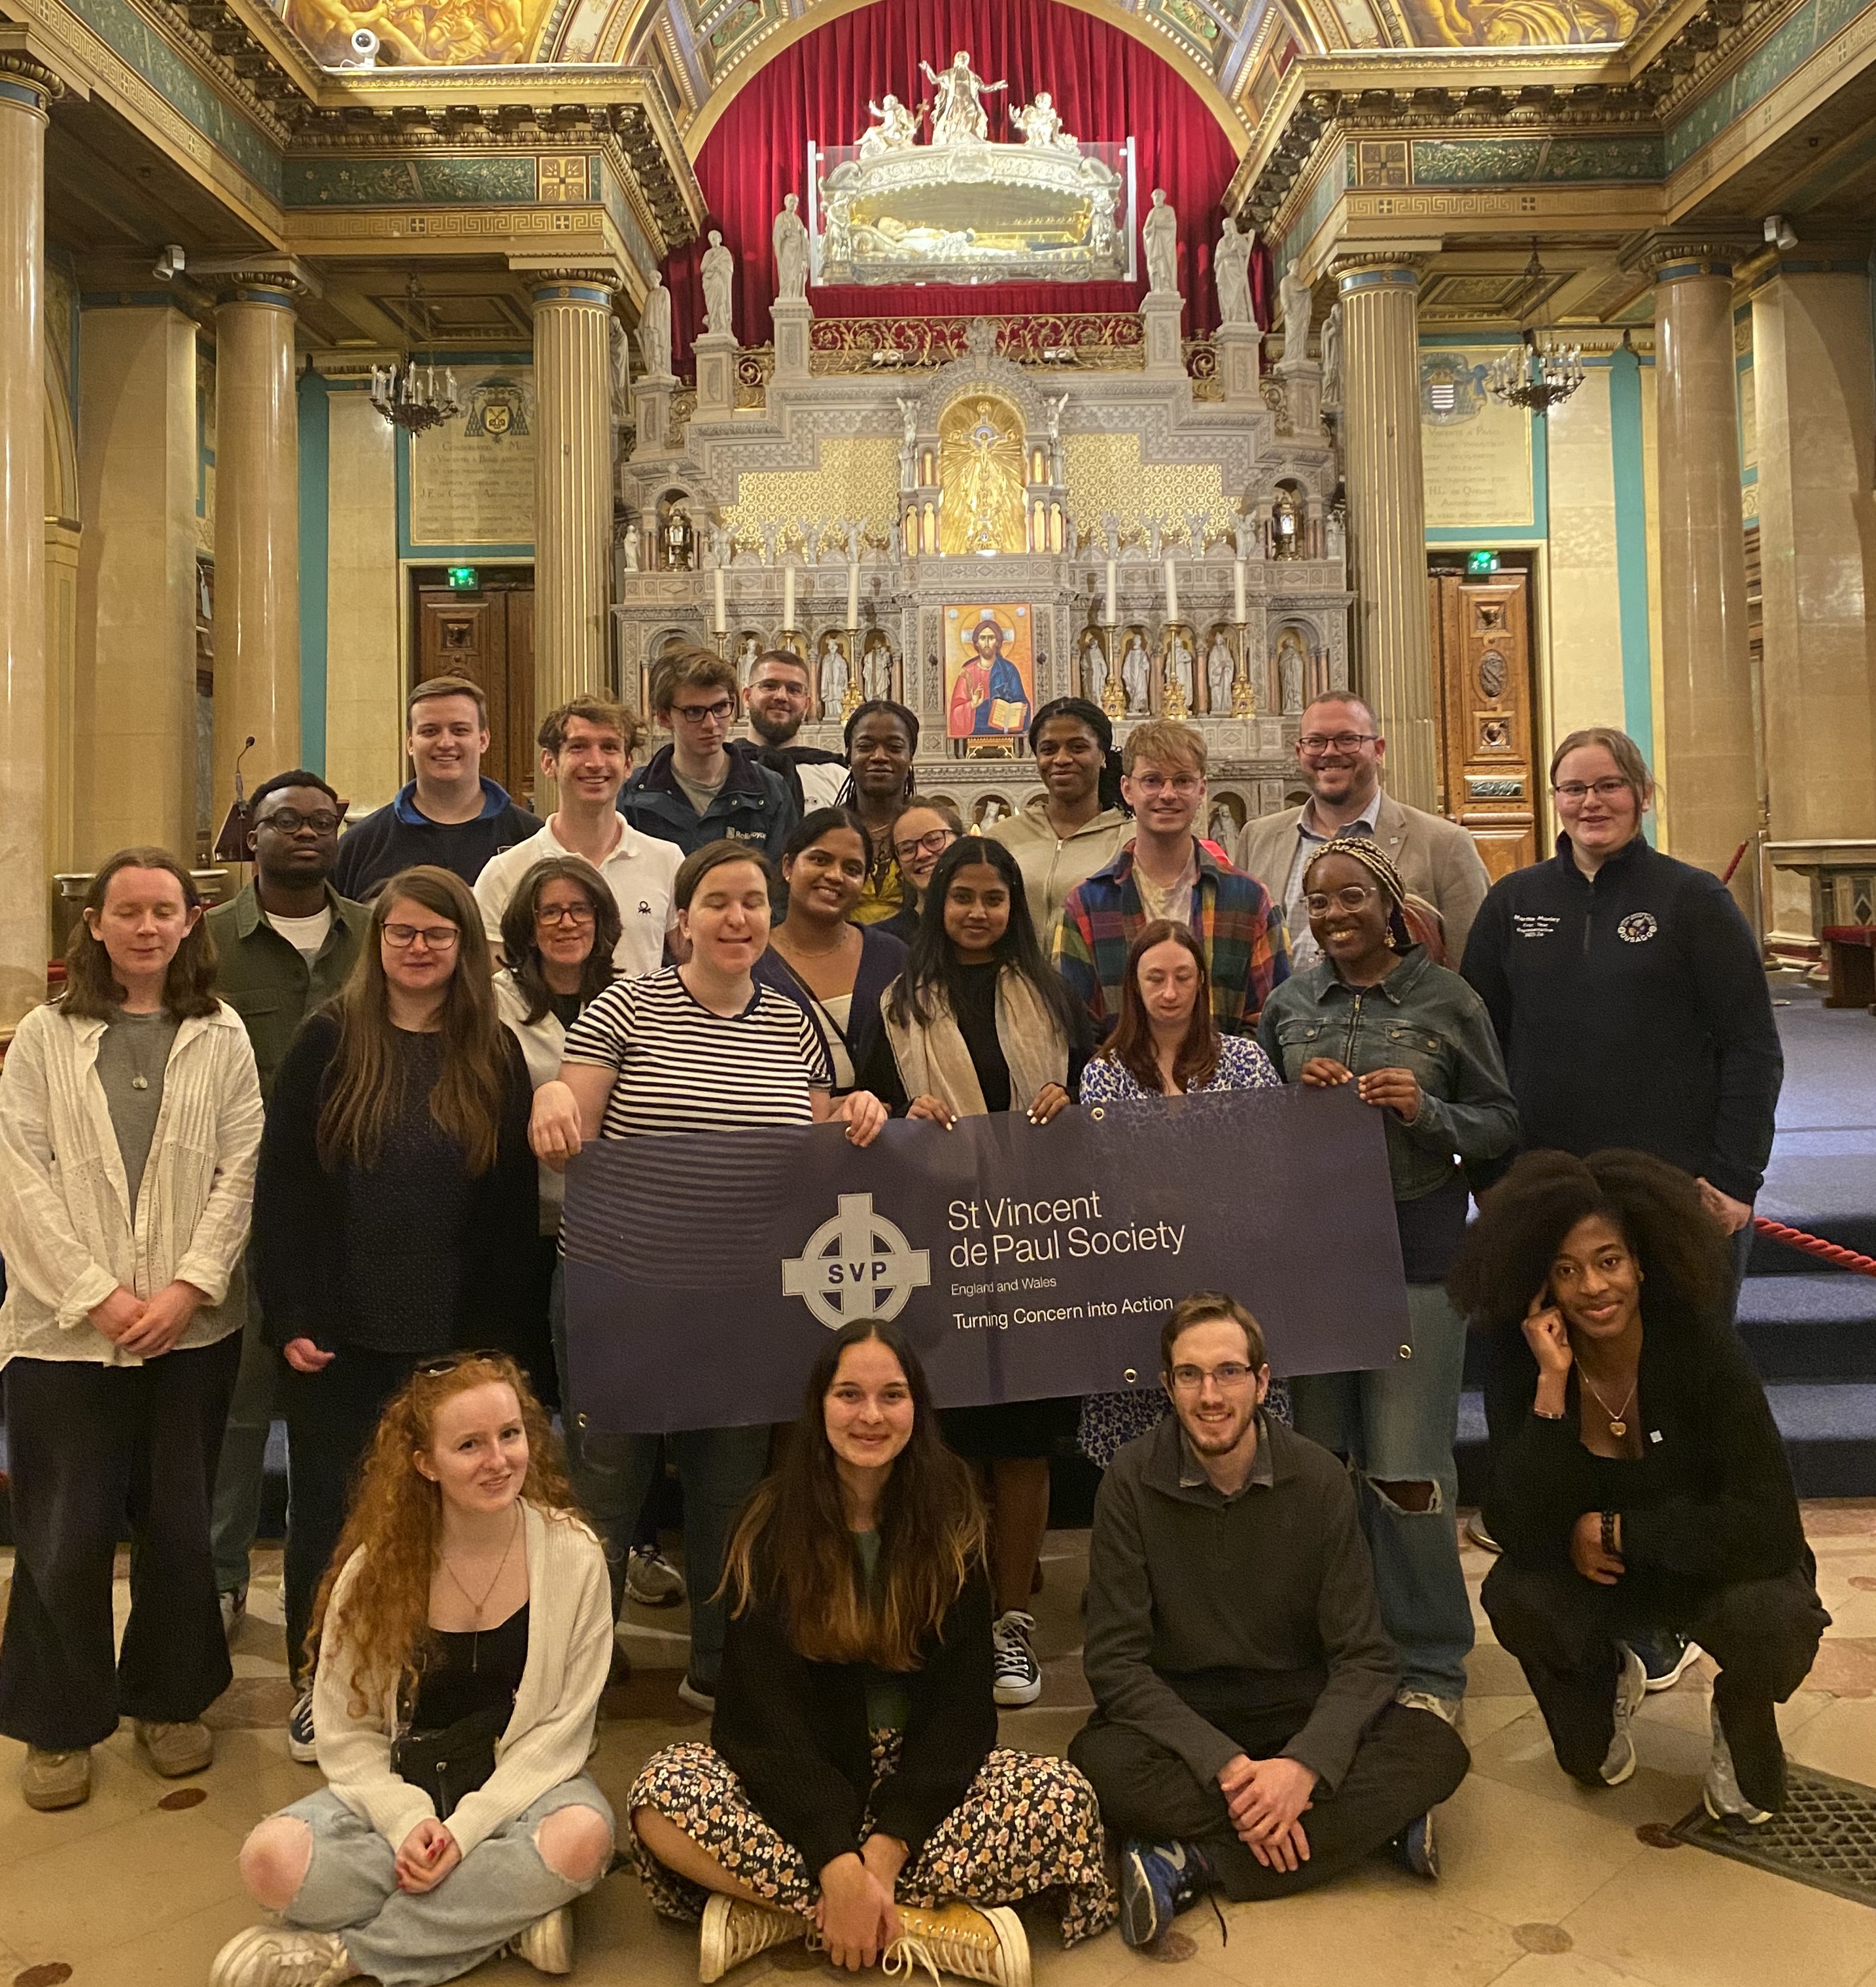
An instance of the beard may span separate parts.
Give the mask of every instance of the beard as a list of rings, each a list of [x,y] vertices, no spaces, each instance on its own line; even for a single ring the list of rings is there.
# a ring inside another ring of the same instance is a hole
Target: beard
[[[786,716],[778,717],[752,707],[749,719],[751,727],[767,746],[778,747],[790,743],[798,734],[804,719]]]

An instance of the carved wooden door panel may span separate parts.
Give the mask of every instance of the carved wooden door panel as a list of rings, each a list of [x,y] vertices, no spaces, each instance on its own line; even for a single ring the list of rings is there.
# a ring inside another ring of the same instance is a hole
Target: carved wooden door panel
[[[1479,581],[1449,571],[1429,575],[1442,811],[1471,830],[1488,870],[1494,879],[1537,860],[1536,698],[1531,658],[1528,574],[1505,572]]]

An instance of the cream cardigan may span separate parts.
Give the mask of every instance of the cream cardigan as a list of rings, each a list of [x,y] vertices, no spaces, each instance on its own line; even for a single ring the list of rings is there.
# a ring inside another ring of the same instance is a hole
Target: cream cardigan
[[[496,1770],[489,1782],[460,1802],[447,1823],[465,1857],[478,1844],[545,1793],[582,1772],[590,1752],[599,1700],[609,1673],[613,1642],[610,1588],[604,1552],[594,1533],[573,1513],[544,1510],[531,1503],[524,1507],[530,1607],[527,1654],[511,1718],[496,1747]],[[363,1557],[362,1547],[349,1559],[334,1585],[314,1682],[314,1720],[319,1763],[332,1792],[396,1849],[420,1821],[436,1817],[430,1796],[392,1772],[390,1753],[398,1722],[395,1685],[363,1719],[353,1716],[349,1681],[353,1661],[344,1637],[343,1602]]]
[[[212,1015],[184,1020],[170,1047],[158,1119],[134,1210],[96,1059],[106,1022],[68,1016],[56,1005],[40,1006],[24,1017],[0,1072],[0,1253],[6,1261],[8,1291],[0,1311],[0,1365],[16,1357],[138,1366],[91,1326],[88,1313],[122,1285],[146,1298],[180,1278],[204,1290],[207,1299],[178,1342],[178,1350],[211,1344],[244,1324],[246,1301],[225,1302],[247,1239],[263,1110],[250,1039],[235,1010],[222,1004]]]

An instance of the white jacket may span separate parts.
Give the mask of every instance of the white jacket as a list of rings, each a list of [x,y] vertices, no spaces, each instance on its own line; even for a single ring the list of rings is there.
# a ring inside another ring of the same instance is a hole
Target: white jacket
[[[521,1049],[533,1090],[557,1078],[562,1059],[566,1034],[565,1026],[551,1010],[531,1024],[525,1020],[528,1006],[509,968],[496,973],[492,986],[498,1019],[514,1034]],[[565,1173],[543,1164],[539,1166],[540,1233],[544,1235],[558,1235],[565,1195]]]
[[[525,1663],[511,1719],[495,1748],[496,1769],[489,1782],[458,1803],[447,1824],[465,1859],[478,1844],[549,1791],[582,1772],[590,1750],[599,1702],[609,1673],[613,1644],[610,1588],[604,1552],[594,1533],[574,1513],[543,1510],[530,1503],[524,1507],[530,1610]],[[390,1753],[398,1722],[395,1683],[363,1719],[353,1715],[350,1682],[353,1660],[345,1637],[344,1602],[363,1559],[362,1547],[349,1558],[333,1586],[315,1678],[313,1712],[319,1764],[332,1793],[396,1849],[420,1820],[436,1818],[431,1796],[393,1772]]]
[[[68,1016],[56,1004],[33,1009],[22,1019],[0,1073],[0,1252],[7,1263],[8,1293],[0,1311],[0,1366],[15,1357],[140,1365],[92,1327],[87,1314],[122,1284],[143,1298],[182,1278],[208,1297],[177,1344],[180,1350],[211,1344],[244,1324],[246,1301],[225,1302],[248,1236],[263,1111],[252,1047],[234,1009],[221,1004],[214,1014],[181,1024],[166,1066],[162,1101],[135,1209],[96,1058],[106,1022]]]

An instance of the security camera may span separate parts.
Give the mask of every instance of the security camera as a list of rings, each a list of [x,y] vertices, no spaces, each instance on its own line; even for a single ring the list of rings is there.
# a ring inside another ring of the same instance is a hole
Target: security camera
[[[1780,214],[1766,217],[1763,224],[1763,234],[1765,240],[1782,251],[1789,251],[1797,246],[1799,238],[1784,217]]]
[[[177,244],[166,245],[160,253],[154,266],[154,274],[159,279],[167,282],[186,270],[186,256],[184,248]]]
[[[349,39],[349,59],[340,66],[353,69],[373,69],[381,44],[378,35],[369,27],[360,27],[354,31]]]

